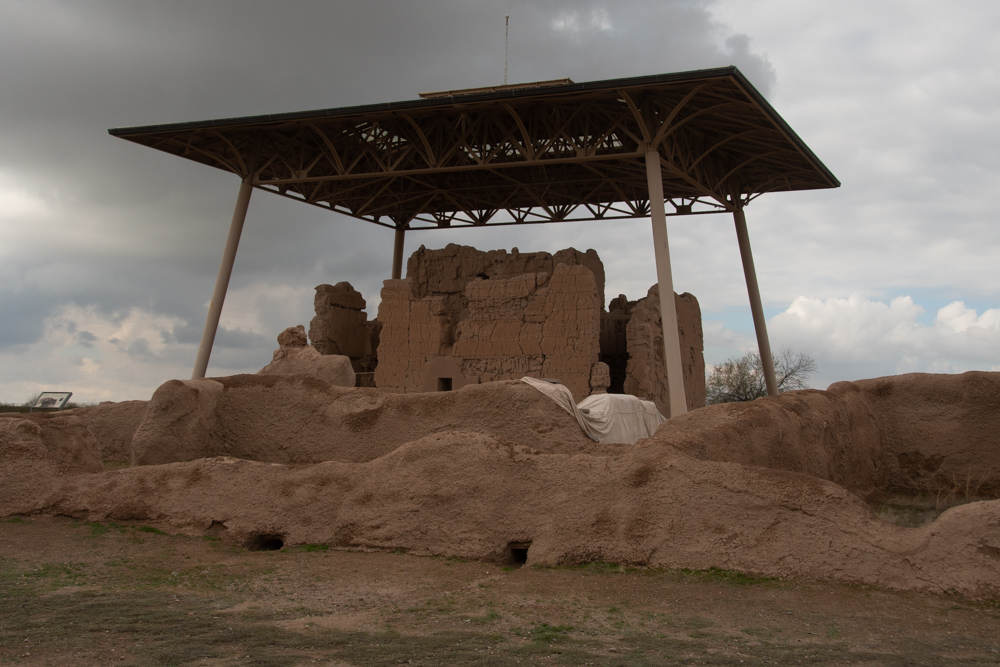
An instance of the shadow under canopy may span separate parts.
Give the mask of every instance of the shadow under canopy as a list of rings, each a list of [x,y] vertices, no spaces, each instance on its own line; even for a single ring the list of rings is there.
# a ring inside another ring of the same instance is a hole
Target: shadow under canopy
[[[734,217],[759,348],[770,394],[778,393],[743,208],[756,197],[768,192],[836,188],[840,183],[735,66],[725,68],[580,83],[563,80],[424,94],[417,100],[340,108],[109,130],[109,134],[233,173],[242,178],[236,205],[192,378],[205,374],[253,187],[394,229],[392,278],[401,278],[404,232],[446,228],[651,218],[660,299],[671,417],[686,411],[665,217],[731,212]]]

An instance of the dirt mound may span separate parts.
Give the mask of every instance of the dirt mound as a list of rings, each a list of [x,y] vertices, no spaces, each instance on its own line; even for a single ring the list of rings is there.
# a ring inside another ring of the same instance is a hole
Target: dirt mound
[[[71,414],[80,418],[98,442],[101,459],[108,461],[123,462],[131,460],[131,444],[134,435],[145,414],[149,401],[134,400],[119,402],[106,402],[93,406],[63,411],[64,416]]]
[[[78,416],[64,412],[43,413],[39,412],[9,416],[0,420],[0,459],[19,459],[37,450],[37,444],[41,444],[49,460],[61,474],[100,473],[103,469],[98,442],[83,420]]]
[[[433,432],[461,429],[488,434],[502,441],[524,444],[544,451],[610,453],[607,446],[598,446],[582,434],[574,419],[550,400],[522,382],[510,381],[468,386],[456,391],[416,394],[394,394],[366,388],[346,389],[306,375],[242,375],[204,380],[167,382],[154,392],[147,414],[134,439],[135,465],[150,465],[214,456],[229,456],[265,462],[295,464],[329,461],[369,461]]]
[[[955,375],[917,373],[858,381],[834,383],[828,393],[844,397],[858,395],[867,407],[881,434],[885,459],[888,463],[886,489],[922,493],[949,493],[967,496],[985,496],[1000,497],[1000,373],[973,371]]]
[[[1000,500],[952,509],[929,527],[905,530],[880,522],[863,502],[840,486],[805,475],[696,459],[649,440],[614,457],[541,453],[476,433],[452,431],[427,436],[366,463],[330,462],[302,467],[279,466],[229,458],[215,458],[156,466],[143,466],[96,475],[62,477],[57,488],[18,508],[4,502],[4,511],[60,513],[100,520],[158,521],[176,531],[198,534],[211,530],[246,544],[263,536],[277,536],[284,544],[323,543],[341,546],[407,550],[414,553],[496,560],[508,560],[512,548],[525,549],[527,563],[550,565],[600,561],[696,568],[721,567],[775,576],[827,577],[905,589],[954,590],[971,595],[1000,595]]]
[[[13,512],[9,508],[30,507],[59,484],[67,475],[85,472],[101,472],[102,466],[96,441],[78,417],[57,414],[49,415],[28,414],[4,417],[0,422],[0,517]]]
[[[664,422],[654,437],[659,442],[672,445],[698,459],[733,462],[799,472],[830,480],[865,496],[876,491],[1000,497],[1000,374],[974,371],[958,375],[912,374],[833,384],[827,391],[810,390],[790,392],[749,402],[710,406]]]
[[[854,492],[905,482],[904,454],[943,458],[937,470],[988,469],[996,455],[998,373],[971,373],[960,376],[914,375],[835,385],[828,391],[796,392],[747,404],[707,408],[667,422],[656,434],[633,447],[596,445],[585,439],[570,416],[528,385],[514,381],[470,386],[458,391],[407,395],[334,387],[311,376],[240,376],[164,384],[155,394],[133,441],[137,463],[163,463],[95,474],[67,474],[100,469],[96,442],[78,416],[47,415],[0,419],[0,515],[50,513],[99,520],[152,522],[178,532],[220,534],[243,545],[266,538],[288,544],[319,543],[358,548],[404,549],[415,553],[497,560],[523,555],[529,563],[554,564],[599,561],[693,568],[719,567],[775,576],[823,577],[901,588],[1000,596],[1000,499],[952,508],[926,527],[902,528],[880,521]]]
[[[797,472],[832,481],[858,493],[867,493],[885,485],[887,468],[879,429],[862,400],[853,392],[836,393],[814,390],[790,392],[745,403],[732,403],[708,406],[669,420],[660,427],[653,438],[657,443],[670,445],[698,459],[730,462]]]

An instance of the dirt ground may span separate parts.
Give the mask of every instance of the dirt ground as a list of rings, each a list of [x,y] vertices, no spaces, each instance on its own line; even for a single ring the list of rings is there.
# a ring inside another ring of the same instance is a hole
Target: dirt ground
[[[342,551],[315,544],[252,552],[215,539],[168,535],[148,526],[83,522],[57,516],[0,520],[0,664],[47,665],[238,665],[446,665],[527,663],[617,665],[708,664],[940,665],[1000,663],[1000,601],[975,601],[952,596],[899,592],[839,584],[765,579],[719,570],[700,572],[628,568],[598,564],[568,568],[541,568],[419,557],[399,553]]]

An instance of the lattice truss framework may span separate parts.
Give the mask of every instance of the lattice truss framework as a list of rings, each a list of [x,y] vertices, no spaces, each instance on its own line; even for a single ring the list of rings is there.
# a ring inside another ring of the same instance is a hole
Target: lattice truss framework
[[[395,104],[110,131],[117,136],[250,178],[256,187],[388,227],[413,229],[648,217],[649,205],[644,154],[648,145],[659,152],[668,214],[678,215],[730,211],[766,192],[838,187],[836,179],[734,67],[702,72],[560,86],[545,89],[448,97]]]

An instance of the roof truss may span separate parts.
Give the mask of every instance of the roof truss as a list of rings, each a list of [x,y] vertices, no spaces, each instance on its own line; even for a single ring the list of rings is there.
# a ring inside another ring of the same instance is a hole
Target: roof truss
[[[385,226],[416,229],[648,217],[649,207],[644,155],[647,145],[659,151],[668,214],[683,215],[734,210],[764,192],[836,187],[840,184],[735,68],[708,71],[419,100],[414,102],[110,131],[114,135],[237,174],[259,188]]]

